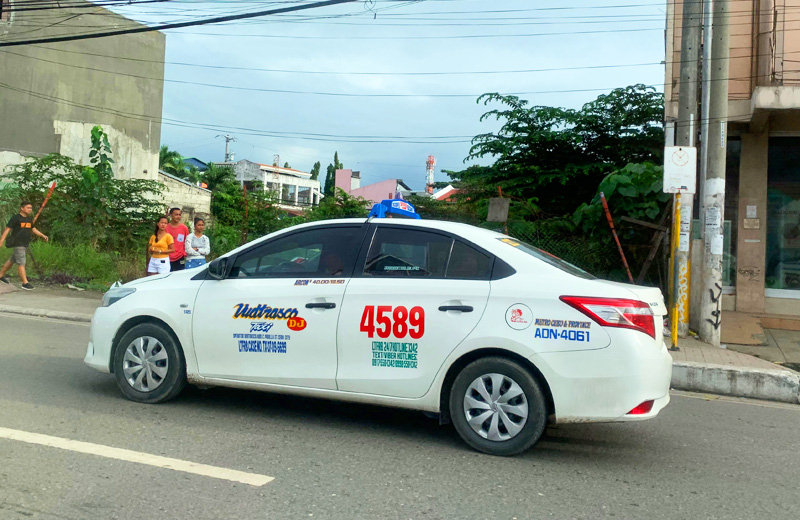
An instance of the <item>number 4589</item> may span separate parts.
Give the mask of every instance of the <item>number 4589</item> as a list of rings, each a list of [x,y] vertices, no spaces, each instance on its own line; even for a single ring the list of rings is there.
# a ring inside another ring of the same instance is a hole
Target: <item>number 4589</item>
[[[407,334],[413,339],[419,339],[424,335],[425,327],[425,315],[423,307],[415,306],[409,310],[404,306],[366,306],[361,317],[360,331],[367,333],[369,338],[373,338],[376,333],[379,338],[387,338],[391,335],[400,339],[405,338]]]

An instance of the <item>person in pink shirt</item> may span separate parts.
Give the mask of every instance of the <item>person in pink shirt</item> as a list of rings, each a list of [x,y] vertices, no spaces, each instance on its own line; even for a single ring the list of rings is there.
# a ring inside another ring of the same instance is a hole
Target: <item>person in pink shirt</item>
[[[170,265],[170,271],[177,271],[185,269],[185,259],[186,255],[185,248],[185,241],[189,233],[188,227],[180,221],[182,214],[181,209],[176,207],[171,209],[169,213],[170,221],[165,230],[174,238],[174,252],[169,255]]]

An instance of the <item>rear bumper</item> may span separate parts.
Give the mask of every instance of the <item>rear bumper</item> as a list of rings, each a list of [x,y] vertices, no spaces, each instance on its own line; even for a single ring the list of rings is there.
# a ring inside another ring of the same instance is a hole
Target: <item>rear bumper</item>
[[[549,384],[553,398],[557,423],[612,422],[640,421],[655,417],[670,401],[669,391],[672,369],[672,359],[663,344],[657,346],[651,338],[634,331],[614,331],[611,345],[607,348],[590,351],[556,352],[531,356],[530,361],[538,367]],[[648,400],[654,401],[651,411],[640,415],[627,415],[633,408]]]

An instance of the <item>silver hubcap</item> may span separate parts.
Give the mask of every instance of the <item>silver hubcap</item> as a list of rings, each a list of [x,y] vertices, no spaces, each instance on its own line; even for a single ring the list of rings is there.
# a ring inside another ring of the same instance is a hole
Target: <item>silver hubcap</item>
[[[150,392],[161,385],[168,372],[168,356],[164,347],[156,338],[145,336],[136,339],[130,343],[126,350],[123,360],[123,371],[126,379],[132,388],[141,392]]]
[[[521,387],[513,380],[507,376],[500,374],[493,373],[478,377],[468,386],[464,400],[464,411],[466,419],[474,431],[483,438],[494,441],[504,441],[515,437],[523,428],[528,418],[528,404],[527,399]]]

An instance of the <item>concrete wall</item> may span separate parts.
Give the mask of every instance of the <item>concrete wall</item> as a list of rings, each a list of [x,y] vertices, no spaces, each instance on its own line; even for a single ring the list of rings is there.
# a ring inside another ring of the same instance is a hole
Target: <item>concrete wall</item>
[[[190,224],[195,216],[208,219],[210,215],[211,191],[198,187],[169,175],[162,173],[158,173],[158,180],[163,184],[165,188],[162,199],[164,200],[166,208],[176,207],[180,207],[182,211],[184,221]]]
[[[117,174],[123,178],[157,178],[157,161],[160,144],[160,124],[162,108],[165,36],[157,32],[35,46],[29,45],[5,48],[0,55],[0,82],[8,86],[0,86],[0,152],[14,152],[17,156],[4,155],[2,161],[19,160],[21,156],[39,156],[58,152],[86,164],[88,143],[78,142],[88,136],[87,129],[96,124],[104,126],[111,136]],[[89,7],[15,13],[9,20],[0,21],[0,37],[7,41],[67,34],[71,31],[83,33],[138,24],[84,1]],[[12,6],[20,6],[25,2],[15,2]],[[72,0],[71,6],[82,1]]]
[[[768,130],[760,134],[743,134],[739,181],[737,257],[736,291],[736,310],[742,312],[764,312],[765,302],[765,271],[766,267],[765,250],[766,246],[767,190],[767,174],[769,139]],[[756,209],[756,219],[746,219],[748,206]]]

